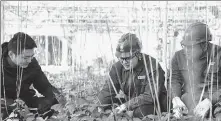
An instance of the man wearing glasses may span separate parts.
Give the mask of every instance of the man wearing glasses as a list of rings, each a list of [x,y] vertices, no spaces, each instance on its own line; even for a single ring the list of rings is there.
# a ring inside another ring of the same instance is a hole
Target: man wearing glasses
[[[174,116],[178,118],[181,118],[183,114],[191,114],[202,118],[212,116],[218,116],[220,112],[219,108],[221,103],[219,103],[221,98],[221,87],[220,80],[221,82],[220,63],[221,51],[221,47],[208,42],[212,40],[212,35],[207,25],[201,22],[197,22],[190,25],[185,31],[183,39],[181,42],[183,49],[176,52],[172,60],[172,78],[169,84],[171,86],[170,90],[172,95],[172,100]]]
[[[121,104],[113,110],[115,113],[121,113],[127,110],[133,110],[133,116],[141,118],[149,114],[154,114],[156,109],[156,112],[166,111],[166,90],[164,84],[164,72],[161,67],[159,63],[154,58],[147,55],[141,53],[141,44],[139,40],[135,34],[128,33],[123,35],[122,35],[118,43],[115,54],[119,61],[114,64],[113,65],[109,73],[109,80],[105,84],[103,88],[98,96],[99,102],[102,104],[108,104],[113,105],[113,103]],[[106,106],[103,110],[110,108],[110,106]]]

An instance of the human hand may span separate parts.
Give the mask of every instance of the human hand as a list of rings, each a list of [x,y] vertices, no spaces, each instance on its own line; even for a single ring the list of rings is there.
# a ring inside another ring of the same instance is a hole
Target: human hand
[[[126,110],[126,106],[127,105],[123,104],[114,109],[114,113],[120,114],[121,113]]]
[[[103,108],[99,107],[98,106],[98,111],[99,113],[104,112]]]
[[[175,97],[172,99],[173,109],[174,117],[175,117],[179,119],[182,117],[183,113],[188,113],[188,110],[186,106],[181,100],[179,97]]]
[[[194,109],[194,113],[195,115],[203,118],[203,116],[204,118],[207,113],[208,113],[209,109],[213,106],[212,105],[211,101],[207,98],[205,99],[198,104]]]

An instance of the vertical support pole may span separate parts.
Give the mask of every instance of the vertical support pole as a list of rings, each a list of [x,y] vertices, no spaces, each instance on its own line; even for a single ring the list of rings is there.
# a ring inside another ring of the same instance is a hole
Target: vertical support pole
[[[163,5],[163,11],[161,12],[163,12],[162,16],[163,20],[163,39],[164,49],[163,56],[165,60],[164,59],[165,63],[167,69],[168,67],[167,62],[168,64],[168,60],[167,55],[168,57],[167,52],[168,52],[167,49],[168,49],[167,42],[168,44],[167,39],[167,11],[168,7],[167,9],[168,1],[161,1],[164,2]],[[167,75],[167,72],[166,73]]]
[[[63,38],[61,38],[62,40],[61,39],[62,43],[62,59],[61,66],[64,67],[62,66],[66,67],[68,65],[67,62],[68,46],[67,47],[68,44],[67,39]]]
[[[47,68],[48,64],[48,60],[49,62],[48,58],[49,54],[48,56],[49,49],[48,48],[49,44],[48,39],[48,35],[46,35],[45,38],[45,60],[46,58],[45,62],[46,61],[45,65]]]
[[[0,5],[1,7],[0,11],[1,15],[1,30],[0,28],[1,36],[0,43],[2,43],[3,38],[4,40],[3,34],[4,36],[4,11],[3,13],[4,9],[4,2],[6,1],[0,1]],[[1,63],[2,59],[0,59],[1,66],[0,67],[1,67],[0,72],[1,74],[2,68],[2,61]],[[2,57],[2,50],[0,46],[0,54]],[[0,77],[1,80],[3,78],[1,77]],[[0,88],[0,92],[1,94],[1,90]],[[1,110],[1,106],[0,104],[0,108]],[[0,109],[0,113],[1,115],[1,111]],[[1,83],[0,86],[1,88]]]

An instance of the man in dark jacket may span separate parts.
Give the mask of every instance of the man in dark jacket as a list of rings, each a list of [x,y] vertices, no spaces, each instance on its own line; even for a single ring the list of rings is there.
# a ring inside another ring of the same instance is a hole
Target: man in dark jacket
[[[13,109],[10,109],[10,104],[15,102],[13,100],[19,99],[23,100],[28,107],[33,108],[38,108],[38,113],[42,114],[50,110],[50,107],[55,104],[58,103],[52,91],[52,86],[49,82],[47,78],[41,69],[41,68],[34,56],[34,49],[37,47],[35,41],[27,34],[21,32],[17,32],[10,41],[2,44],[1,71],[1,101],[8,103],[1,104],[2,106],[1,111],[3,115],[3,118],[7,117]],[[35,96],[35,91],[29,88],[31,84],[45,97],[39,97],[39,98]]]
[[[113,65],[109,73],[110,78],[105,84],[103,88],[98,96],[99,102],[102,104],[109,104],[118,103],[122,104],[114,110],[118,113],[120,113],[126,110],[132,110],[135,117],[141,118],[149,114],[153,114],[155,113],[154,109],[157,109],[158,113],[161,109],[162,110],[166,111],[166,92],[164,84],[164,72],[159,64],[154,58],[148,55],[141,53],[141,44],[139,40],[135,34],[127,33],[122,36],[119,41],[118,45],[116,49],[116,57],[120,60]],[[120,98],[119,95],[123,95],[124,98]],[[164,102],[164,105],[158,102],[160,101]],[[104,110],[109,108],[111,107],[105,107]]]
[[[202,117],[209,116],[209,108],[213,115],[216,115],[217,110],[215,110],[218,105],[220,105],[221,97],[220,99],[221,93],[221,87],[220,83],[221,77],[220,69],[221,65],[220,61],[221,57],[221,47],[208,42],[212,40],[212,36],[208,27],[206,24],[199,22],[190,25],[185,31],[184,37],[181,43],[183,49],[175,53],[175,54],[172,60],[172,78],[170,83],[172,87],[171,88],[173,108],[174,116],[181,119],[183,112],[196,115]]]

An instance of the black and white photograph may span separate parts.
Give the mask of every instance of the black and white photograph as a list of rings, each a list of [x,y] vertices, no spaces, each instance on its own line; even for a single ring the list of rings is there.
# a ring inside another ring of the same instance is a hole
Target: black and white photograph
[[[1,58],[0,65],[1,81],[0,87],[1,97],[1,116],[0,121],[221,121],[221,1],[6,1],[0,1],[1,7],[1,30],[0,48]]]

